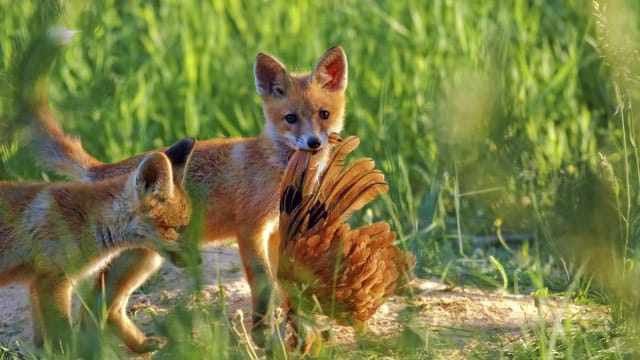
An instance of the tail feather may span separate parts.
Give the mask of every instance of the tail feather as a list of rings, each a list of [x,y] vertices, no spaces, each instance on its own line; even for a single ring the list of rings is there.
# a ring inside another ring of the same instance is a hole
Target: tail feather
[[[344,161],[347,155],[360,145],[360,141],[356,136],[351,136],[340,142],[340,145],[335,148],[326,164],[323,172],[318,179],[318,183],[324,184],[328,187],[337,179],[336,175],[339,174],[343,167]]]
[[[358,137],[352,136],[345,139],[333,150],[326,165],[318,175],[319,169],[314,165],[313,156],[306,152],[297,152],[293,155],[282,179],[281,192],[281,206],[280,229],[286,232],[284,239],[293,239],[299,232],[304,236],[323,228],[327,231],[333,231],[353,212],[358,210],[388,189],[382,172],[374,168],[375,164],[373,160],[368,158],[358,159],[344,169],[344,158],[360,144]]]
[[[334,201],[334,199],[343,189],[345,185],[351,185],[358,182],[353,180],[353,179],[369,172],[374,169],[375,164],[373,160],[369,158],[360,158],[351,164],[334,178],[330,181],[325,181],[319,192],[325,194],[326,201],[330,202]]]
[[[388,191],[388,186],[384,180],[383,174],[378,171],[373,171],[362,174],[356,174],[360,176],[354,176],[340,188],[336,187],[337,190],[335,195],[326,202],[330,205],[328,209],[329,216],[327,219],[327,223],[340,222],[345,220],[351,213],[360,209],[379,195]]]
[[[288,301],[298,313],[303,313],[319,304],[326,314],[341,320],[350,319],[356,323],[368,319],[384,301],[410,278],[410,271],[415,265],[415,256],[393,245],[396,235],[385,221],[353,229],[345,221],[350,214],[362,208],[377,196],[389,190],[383,173],[375,168],[373,160],[365,158],[357,160],[345,167],[344,158],[359,145],[359,140],[352,136],[342,141],[334,148],[325,166],[317,169],[314,164],[314,155],[304,152],[297,152],[292,158],[281,183],[280,248],[278,279],[288,295]],[[309,301],[312,297],[318,301]]]
[[[75,31],[53,27],[33,42],[25,54],[25,60],[21,72],[22,78],[18,85],[22,110],[20,115],[30,126],[32,133],[32,141],[34,148],[38,150],[41,158],[41,167],[64,174],[76,179],[89,180],[91,168],[102,163],[87,153],[84,149],[79,138],[65,134],[61,126],[54,116],[49,104],[48,89],[49,72],[55,60],[63,49],[69,42]]]
[[[299,205],[305,203],[303,200],[303,185],[308,175],[309,177],[307,166],[311,155],[307,152],[300,151],[293,154],[289,164],[293,164],[287,168],[283,176],[282,180],[280,204],[280,212],[288,216],[280,216],[280,229],[287,229],[287,238],[294,236],[300,229],[304,220],[303,212]]]

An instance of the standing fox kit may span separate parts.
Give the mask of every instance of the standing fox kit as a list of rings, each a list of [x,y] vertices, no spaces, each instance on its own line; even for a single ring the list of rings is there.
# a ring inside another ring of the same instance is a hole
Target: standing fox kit
[[[71,290],[74,282],[100,270],[115,256],[123,250],[134,248],[151,248],[176,261],[180,256],[179,232],[190,220],[190,202],[183,187],[184,169],[194,141],[187,139],[191,146],[182,146],[183,154],[172,153],[182,160],[174,168],[166,154],[151,153],[143,157],[131,174],[93,183],[42,183],[0,182],[0,285],[16,282],[29,283],[34,327],[34,340],[37,346],[43,344],[44,336],[55,344],[68,339],[71,320],[70,312]]]
[[[266,122],[261,134],[257,137],[205,140],[196,143],[187,176],[188,186],[202,196],[202,215],[194,211],[194,216],[203,216],[201,244],[231,238],[237,238],[244,270],[251,289],[253,330],[251,335],[258,346],[264,345],[267,313],[273,288],[271,264],[275,265],[278,246],[279,185],[289,158],[295,150],[324,151],[328,144],[328,134],[342,131],[345,106],[345,92],[347,84],[347,59],[342,47],[332,47],[322,56],[310,74],[291,74],[276,57],[262,53],[257,55],[254,68],[256,90],[262,100]],[[143,158],[139,155],[113,164],[102,163],[87,153],[78,139],[65,134],[48,107],[46,92],[42,87],[36,87],[34,97],[39,100],[27,109],[28,116],[36,122],[36,137],[44,155],[43,164],[53,170],[64,173],[78,180],[93,181],[131,172]],[[160,267],[159,256],[153,251],[141,249],[122,254],[104,273],[109,322],[123,337],[132,350],[141,352],[150,350],[145,344],[147,339],[124,314],[129,295]]]

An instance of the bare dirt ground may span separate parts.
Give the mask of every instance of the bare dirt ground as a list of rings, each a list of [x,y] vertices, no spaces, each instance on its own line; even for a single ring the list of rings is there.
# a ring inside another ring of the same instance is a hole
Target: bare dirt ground
[[[417,279],[414,284],[412,296],[395,296],[382,306],[369,322],[368,337],[377,341],[397,338],[400,333],[408,329],[421,339],[419,343],[430,349],[429,356],[439,358],[465,358],[476,351],[479,346],[499,347],[498,351],[509,353],[508,346],[525,340],[527,332],[545,321],[550,327],[569,318],[573,323],[610,318],[606,308],[595,306],[581,306],[566,303],[559,299],[548,299],[537,305],[531,296],[506,294],[501,291],[491,291],[469,288],[451,288],[436,281]],[[250,291],[243,274],[236,245],[227,244],[203,248],[205,284],[200,297],[213,304],[220,299],[219,279],[222,285],[230,318],[237,322],[238,309],[246,314],[250,314]],[[130,305],[134,319],[146,333],[153,333],[153,322],[148,311],[138,311],[151,308],[161,319],[174,302],[187,295],[190,281],[187,276],[169,265],[165,265],[157,276],[145,290],[132,296]],[[31,347],[31,316],[27,289],[23,286],[15,285],[0,289],[0,342],[4,347],[14,350]],[[350,327],[332,325],[331,337],[328,341],[329,345],[358,349],[367,347]],[[243,316],[247,324],[251,316]]]

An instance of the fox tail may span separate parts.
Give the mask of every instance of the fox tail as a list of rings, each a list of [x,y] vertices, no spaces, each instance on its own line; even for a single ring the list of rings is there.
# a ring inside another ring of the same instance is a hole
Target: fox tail
[[[25,53],[20,72],[21,78],[18,84],[18,92],[21,103],[20,117],[31,127],[32,142],[40,158],[40,167],[63,174],[77,180],[89,180],[90,169],[102,163],[85,151],[78,137],[65,134],[59,123],[55,117],[49,104],[48,89],[49,72],[55,60],[77,31],[52,26],[31,44]]]

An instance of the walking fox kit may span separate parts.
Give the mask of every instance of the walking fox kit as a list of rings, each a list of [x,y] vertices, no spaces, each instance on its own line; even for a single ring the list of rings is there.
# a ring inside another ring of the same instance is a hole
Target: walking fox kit
[[[277,265],[279,200],[279,185],[289,158],[295,150],[325,151],[328,146],[328,134],[342,131],[347,81],[347,58],[341,47],[332,47],[322,56],[310,74],[291,74],[276,57],[262,53],[257,55],[254,68],[256,90],[262,100],[266,121],[262,133],[257,137],[197,141],[186,177],[189,189],[198,189],[206,198],[203,211],[201,243],[236,237],[238,242],[244,270],[251,288],[253,329],[252,336],[258,346],[264,345],[267,321],[266,317],[273,288],[270,264]],[[52,169],[84,181],[94,181],[130,172],[137,167],[143,156],[136,156],[114,164],[102,163],[87,153],[78,140],[65,134],[51,113],[47,103],[46,89],[35,87],[36,96],[40,101],[30,109],[30,116],[36,120],[40,133],[37,139],[43,147],[44,164]],[[134,351],[150,351],[145,335],[124,315],[128,296],[160,267],[159,256],[153,250],[141,249],[127,252],[113,261],[113,265],[104,272],[109,321]],[[47,76],[45,71],[37,77]]]
[[[0,182],[0,285],[16,282],[27,282],[30,287],[35,343],[42,346],[44,335],[55,344],[69,337],[71,289],[74,282],[103,268],[109,260],[124,250],[132,248],[150,248],[167,255],[175,261],[179,258],[179,230],[188,224],[190,217],[190,203],[183,186],[185,167],[194,143],[194,139],[186,139],[180,144],[181,154],[173,153],[180,160],[172,164],[164,153],[151,153],[143,157],[132,174],[93,183],[46,183]]]

